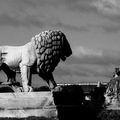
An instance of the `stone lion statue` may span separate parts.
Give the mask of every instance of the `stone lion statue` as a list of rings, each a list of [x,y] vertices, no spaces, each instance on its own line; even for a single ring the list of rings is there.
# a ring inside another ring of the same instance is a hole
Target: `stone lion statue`
[[[67,57],[69,57],[72,53],[71,47],[70,46],[64,33],[60,31],[56,30],[50,30],[39,33],[39,34],[32,37],[31,41],[26,44],[22,46],[0,46],[0,65],[2,70],[7,74],[8,78],[8,82],[13,81],[15,81],[15,71],[20,71],[21,75],[22,85],[24,93],[25,92],[32,91],[31,82],[31,78],[32,74],[37,74],[45,80],[48,84],[50,88],[50,89],[54,89],[57,85],[55,81],[54,80],[52,72],[53,72],[55,68],[61,60],[65,61]]]

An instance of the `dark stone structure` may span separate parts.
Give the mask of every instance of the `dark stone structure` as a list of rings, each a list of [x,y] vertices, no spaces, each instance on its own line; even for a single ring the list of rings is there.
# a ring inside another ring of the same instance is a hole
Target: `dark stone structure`
[[[83,91],[81,86],[77,85],[69,85],[71,86],[67,86],[63,87],[62,91],[53,93],[55,105],[57,106],[58,114],[58,116],[59,120],[72,120],[77,119],[75,120],[81,119],[86,120],[90,119],[93,120],[97,120],[97,116],[99,112],[103,109],[104,100],[104,93],[106,89],[104,86],[100,87],[95,87],[94,90],[89,93],[90,97],[91,95],[91,100],[85,100],[85,95]]]

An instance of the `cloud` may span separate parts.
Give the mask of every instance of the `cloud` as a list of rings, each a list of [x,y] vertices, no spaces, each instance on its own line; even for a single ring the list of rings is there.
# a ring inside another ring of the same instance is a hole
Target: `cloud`
[[[69,6],[67,6],[69,10],[76,12],[83,13],[85,12],[86,13],[94,12],[94,8],[90,6],[90,5],[92,1],[93,0],[76,0],[76,2],[72,2],[71,4],[68,3]]]
[[[75,4],[79,2],[79,0],[71,1],[73,0],[60,0],[62,1],[56,0],[33,0],[22,0],[18,1],[14,0],[7,1],[1,0],[0,3],[0,25],[3,26],[21,27],[44,27],[49,26],[63,28],[69,30],[80,31],[88,31],[89,29],[85,26],[79,26],[69,23],[68,24],[62,20],[66,17],[63,15],[63,11],[65,14],[69,13],[69,10],[70,6],[74,6]],[[71,16],[71,13],[70,14]]]
[[[74,49],[73,51],[73,55],[67,59],[65,63],[60,63],[60,64],[56,69],[54,73],[55,77],[59,82],[70,83],[87,82],[91,82],[104,81],[102,82],[108,81],[110,80],[113,74],[114,70],[114,68],[119,66],[120,60],[120,52],[114,51],[102,50],[102,51],[100,50],[88,48],[82,46],[78,46],[78,49]]]
[[[74,55],[78,57],[87,56],[94,56],[92,57],[96,56],[100,57],[98,56],[102,56],[103,52],[102,54],[102,51],[98,50],[90,49],[86,47],[80,46],[73,49],[73,55]]]
[[[94,10],[99,17],[105,21],[107,22],[104,23],[103,21],[103,23],[100,27],[98,24],[98,27],[102,28],[105,32],[110,33],[116,33],[120,31],[120,1],[118,0],[93,0],[90,5],[92,7],[97,9],[95,10],[94,8]]]
[[[91,82],[104,81],[104,82],[108,80],[108,82],[111,77],[112,77],[113,69],[114,71],[113,66],[109,66],[96,64],[84,62],[85,63],[80,62],[78,63],[74,63],[73,59],[71,62],[71,64],[65,63],[64,62],[64,67],[59,66],[59,68],[58,66],[54,72],[54,76],[55,76],[57,81],[62,82],[60,81],[67,83],[71,83],[86,82]]]
[[[100,25],[96,25],[100,23],[96,22],[92,24],[88,24],[92,22],[87,22],[86,20],[87,24],[83,23],[83,21],[82,16],[80,17],[77,16],[82,15],[85,13],[84,12],[88,13],[91,12],[95,12],[96,14],[96,10],[95,7],[91,6],[91,2],[94,0],[74,0],[76,1],[68,0],[60,0],[62,1],[56,0],[32,0],[22,0],[18,1],[14,0],[6,1],[2,0],[1,2],[0,0],[0,24],[1,26],[5,26],[20,27],[28,27],[26,28],[33,27],[38,27],[42,28],[47,26],[63,28],[63,29],[76,31],[83,32],[88,32],[93,29],[97,30],[100,28],[101,28],[107,32],[118,32],[120,27],[117,27],[120,25],[111,25],[113,26],[106,24],[108,25],[101,23]],[[96,18],[95,15],[93,18]],[[77,21],[77,23],[73,22],[76,21]],[[78,20],[76,19],[80,19],[80,21]],[[82,13],[83,13],[83,14],[79,14]],[[92,20],[95,21],[94,19]],[[68,21],[69,19],[69,22],[66,21]]]
[[[100,65],[105,66],[103,65],[107,66],[112,65],[116,65],[116,66],[120,64],[120,52],[116,51],[108,50],[104,50],[92,49],[86,48],[82,46],[79,46],[74,49],[73,50],[73,56],[69,59],[72,59],[68,62],[73,62],[75,65],[75,63],[78,64],[93,64]]]
[[[98,1],[94,1],[92,4],[93,6],[97,8],[97,9],[105,14],[110,15],[120,15],[120,1],[118,0],[96,0]]]
[[[63,28],[67,30],[70,30],[82,32],[88,32],[91,30],[99,30],[99,28],[101,28],[105,31],[109,33],[114,33],[119,31],[120,30],[120,26],[117,24],[113,24],[108,22],[107,25],[102,22],[96,22],[96,17],[94,15],[93,18],[95,18],[88,22],[89,18],[91,16],[83,18],[85,17],[82,16],[85,15],[87,13],[98,13],[96,9],[100,9],[101,12],[104,9],[100,8],[102,9],[99,8],[99,4],[106,4],[109,3],[109,1],[105,0],[97,0],[98,1],[90,0],[73,0],[75,1],[69,0],[60,0],[62,1],[56,0],[31,0],[8,0],[10,1],[1,0],[0,3],[0,25],[3,26],[7,26],[20,27],[28,27],[26,28],[33,27],[38,27],[42,28],[47,26]],[[120,18],[111,17],[107,17],[107,19],[112,20],[116,22],[120,22]],[[83,23],[84,19],[88,19],[87,21],[84,21],[88,24]],[[114,2],[110,2],[110,3],[111,4],[115,4]],[[92,21],[95,21],[95,23],[90,22]],[[112,1],[117,1],[115,0],[109,0]],[[80,15],[82,17],[77,17]],[[106,3],[105,1],[106,1],[108,2]],[[99,19],[98,17],[97,21]],[[66,21],[70,20],[69,21],[69,22]],[[79,20],[80,18],[80,22]]]
[[[44,26],[44,22],[33,18],[36,18],[34,17],[28,16],[24,18],[18,19],[20,18],[15,18],[7,14],[3,14],[1,15],[0,16],[0,25],[3,26],[9,26],[18,27],[22,26],[27,27],[34,26],[43,27]]]
[[[0,3],[0,25],[2,26],[6,26],[21,27],[19,26],[25,27],[36,26],[41,27],[45,24],[44,19],[43,21],[44,17],[43,14],[37,9],[34,8],[35,4],[30,0],[23,0],[19,1],[11,0],[7,1],[1,0]],[[43,19],[39,19],[40,18],[41,18]]]
[[[86,26],[86,28],[90,31],[91,30],[98,31],[100,33],[106,33],[104,34],[108,33],[107,34],[111,33],[109,34],[114,33],[118,33],[120,30],[120,20],[119,22],[120,19],[118,18],[113,18],[115,19],[111,21],[111,18],[107,17],[107,20],[109,20],[102,23],[96,24],[91,24]]]
[[[102,25],[101,26],[101,27],[105,32],[110,33],[118,33],[120,30],[120,25],[118,24],[114,24],[110,23],[112,24]]]
[[[56,21],[56,23],[51,24],[52,26],[68,29],[66,30],[71,30],[79,32],[88,32],[89,31],[89,27],[85,26],[75,26],[71,24],[70,26],[70,24],[66,24],[61,21],[57,20],[59,21]]]

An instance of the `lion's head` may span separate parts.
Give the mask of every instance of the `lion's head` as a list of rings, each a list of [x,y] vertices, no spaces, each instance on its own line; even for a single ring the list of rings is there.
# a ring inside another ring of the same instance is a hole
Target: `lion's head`
[[[52,72],[53,72],[53,71],[57,65],[59,63],[60,59],[64,61],[68,57],[72,54],[72,51],[69,43],[66,38],[65,34],[60,31],[55,31],[50,30],[42,32],[41,33],[32,38],[32,40],[34,44],[36,50],[37,62],[37,67],[38,72],[42,72],[41,71],[45,73]]]

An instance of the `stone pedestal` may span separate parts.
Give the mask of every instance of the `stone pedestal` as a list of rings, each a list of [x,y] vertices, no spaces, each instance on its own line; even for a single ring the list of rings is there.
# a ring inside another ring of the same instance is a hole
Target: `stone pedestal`
[[[57,118],[57,112],[56,107],[54,103],[53,93],[51,91],[47,91],[31,92],[22,92],[20,91],[21,87],[18,85],[2,85],[1,83],[0,88],[0,116],[1,120],[3,118],[9,117],[10,118],[21,118],[36,117],[42,117],[46,119],[49,118]]]

